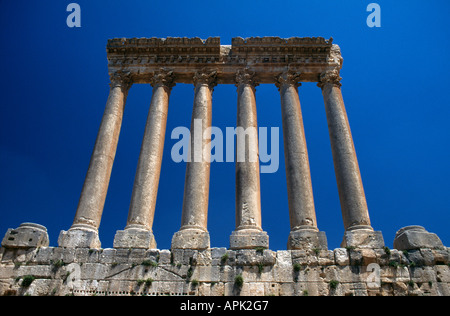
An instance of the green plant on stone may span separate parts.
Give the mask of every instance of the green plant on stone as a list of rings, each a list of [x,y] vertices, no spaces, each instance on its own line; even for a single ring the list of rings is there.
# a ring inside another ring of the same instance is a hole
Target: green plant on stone
[[[144,260],[141,264],[141,265],[146,266],[157,267],[158,265],[158,263],[152,260]]]
[[[260,263],[257,265],[258,269],[258,273],[261,274],[263,272],[264,268],[264,267],[263,263]]]
[[[244,280],[242,276],[242,274],[239,274],[235,276],[234,283],[237,287],[242,287],[244,282]]]
[[[27,276],[24,276],[22,281],[21,286],[26,287],[30,286],[33,281],[35,280],[35,276],[29,275],[25,275]]]
[[[229,256],[228,252],[227,252],[223,255],[222,255],[221,259],[221,263],[223,264],[228,260]]]
[[[331,280],[329,284],[331,289],[336,289],[339,283],[339,281],[335,280]]]

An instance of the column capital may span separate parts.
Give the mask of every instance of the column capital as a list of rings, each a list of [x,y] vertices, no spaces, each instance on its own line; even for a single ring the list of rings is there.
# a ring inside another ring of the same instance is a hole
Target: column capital
[[[203,84],[208,86],[212,91],[217,84],[217,70],[215,69],[202,68],[201,70],[196,72],[193,77],[194,85],[195,86]]]
[[[296,87],[302,86],[299,80],[301,74],[300,72],[296,72],[292,70],[287,70],[275,78],[275,84],[279,91],[283,85],[292,85]]]
[[[110,87],[112,88],[117,87],[121,87],[127,90],[130,88],[133,83],[131,73],[130,71],[119,70],[110,75]]]
[[[155,71],[150,81],[151,86],[154,87],[162,86],[168,88],[170,91],[175,85],[175,81],[174,74],[173,70],[166,68],[162,68],[157,71]]]
[[[318,85],[321,89],[322,88],[327,84],[331,84],[339,88],[343,85],[339,82],[343,79],[340,77],[340,73],[339,69],[334,68],[325,71],[320,74],[320,76]]]
[[[255,72],[251,70],[247,67],[248,68],[241,69],[236,72],[236,76],[235,79],[236,83],[236,87],[238,87],[241,85],[249,85],[253,87],[254,88],[258,86],[259,84],[256,77]]]

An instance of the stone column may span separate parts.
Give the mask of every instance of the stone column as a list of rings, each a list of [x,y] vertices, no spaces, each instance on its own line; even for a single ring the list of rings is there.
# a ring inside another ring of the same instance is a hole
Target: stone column
[[[383,239],[380,232],[374,232],[371,225],[364,191],[355,149],[341,91],[341,85],[340,81],[339,70],[333,68],[321,74],[318,86],[322,88],[326,112],[336,177],[345,231],[346,231],[342,245],[344,246],[380,248],[384,246]]]
[[[156,242],[152,230],[162,161],[170,93],[174,84],[173,71],[163,69],[155,73],[151,81],[153,92],[145,130],[134,183],[126,228],[122,231],[117,231],[114,241],[114,248],[135,248],[156,249]]]
[[[260,176],[257,122],[257,116],[255,94],[255,88],[257,84],[253,73],[247,69],[237,71],[236,79],[238,96],[237,108],[237,124],[236,133],[237,137],[236,154],[236,228],[233,232],[230,238],[230,249],[249,249],[257,247],[269,248],[268,234],[262,230],[261,221]]]
[[[327,243],[325,233],[318,230],[317,225],[314,202],[308,154],[305,135],[298,91],[300,73],[296,73],[291,71],[286,71],[278,77],[276,85],[279,89],[281,98],[281,104],[285,158],[289,211],[291,230],[288,241],[287,249],[327,249]]]
[[[87,173],[73,224],[68,232],[62,231],[59,237],[58,242],[60,247],[68,247],[101,248],[98,232],[110,179],[111,172],[118,142],[127,95],[128,91],[131,86],[131,78],[129,73],[125,72],[117,72],[111,76],[111,87],[109,96]]]
[[[195,92],[192,118],[190,134],[191,136],[190,142],[189,157],[186,167],[186,172],[181,227],[180,231],[174,234],[172,241],[172,249],[206,249],[210,247],[210,238],[207,228],[210,170],[211,141],[212,105],[212,95],[213,89],[216,84],[216,71],[209,71],[205,69],[196,73],[194,77]]]

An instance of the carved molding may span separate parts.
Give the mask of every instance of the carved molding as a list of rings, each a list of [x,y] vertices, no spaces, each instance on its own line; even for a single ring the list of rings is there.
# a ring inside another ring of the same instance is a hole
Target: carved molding
[[[132,78],[131,72],[129,71],[125,71],[121,70],[113,73],[110,77],[110,86],[111,88],[118,87],[122,87],[125,91],[129,90],[129,89],[133,83]]]
[[[302,73],[301,81],[310,82],[317,82],[321,73],[332,68],[340,69],[342,65],[342,59],[339,46],[332,43],[332,39],[327,40],[321,37],[293,37],[289,38],[269,37],[253,37],[245,39],[238,37],[232,39],[232,45],[221,45],[218,36],[204,40],[197,38],[150,38],[112,39],[108,41],[107,50],[108,65],[110,73],[124,69],[132,72],[135,83],[148,83],[155,70],[167,67],[171,69],[175,75],[177,82],[188,83],[193,83],[195,73],[204,69],[217,69],[217,81],[222,84],[236,84],[235,74],[239,69],[250,68],[258,75],[258,83],[276,83],[275,77],[287,69]]]
[[[295,85],[293,86],[298,87],[301,85],[300,80],[301,73],[300,72],[296,72],[292,70],[289,70],[284,72],[275,78],[275,83],[276,87],[280,90],[283,85]]]
[[[326,71],[321,74],[319,80],[318,87],[322,88],[327,84],[332,84],[340,88],[343,85],[339,82],[342,80],[339,73],[339,69],[334,68]]]
[[[235,79],[236,81],[236,86],[239,87],[239,86],[244,84],[249,85],[255,88],[259,85],[255,72],[251,70],[247,67],[248,68],[241,69],[237,71]]]
[[[194,84],[196,86],[199,84],[204,84],[208,85],[209,88],[212,89],[217,85],[217,70],[213,70],[205,68],[201,70],[196,72],[193,78]]]
[[[161,69],[155,72],[151,78],[150,83],[153,87],[162,86],[163,86],[170,89],[174,86],[175,86],[175,81],[174,72],[170,69],[165,68],[161,68]]]

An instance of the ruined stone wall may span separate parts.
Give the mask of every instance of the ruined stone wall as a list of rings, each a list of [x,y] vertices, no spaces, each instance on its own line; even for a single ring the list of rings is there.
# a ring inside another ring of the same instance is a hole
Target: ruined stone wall
[[[178,295],[211,296],[236,296],[240,295],[277,296],[357,296],[378,295],[389,296],[420,295],[445,296],[450,295],[450,248],[436,249],[427,248],[405,251],[390,249],[364,249],[340,248],[333,250],[297,250],[275,251],[261,249],[243,250],[229,250],[225,248],[214,248],[201,251],[195,250],[98,249],[46,247],[24,249],[1,247],[0,252],[0,295],[64,296],[68,295],[85,296]]]

